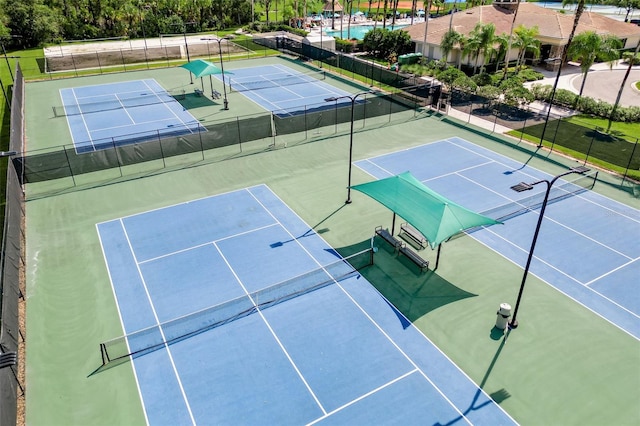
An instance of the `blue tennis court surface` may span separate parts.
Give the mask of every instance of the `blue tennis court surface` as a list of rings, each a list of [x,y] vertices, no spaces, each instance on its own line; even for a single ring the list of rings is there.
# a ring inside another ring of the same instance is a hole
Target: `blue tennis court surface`
[[[178,101],[161,87],[154,78],[125,82],[61,89],[60,94],[75,148],[78,153],[87,152],[139,142],[143,142],[171,136],[177,136],[206,130]]]
[[[307,74],[301,73],[283,65],[267,65],[267,66],[233,69],[233,75],[224,77],[229,81],[231,90],[240,92],[245,96],[269,111],[273,112],[279,116],[295,115],[309,111],[335,108],[336,104],[346,104],[351,102],[348,98],[330,102],[324,100],[328,98],[345,96],[350,94],[323,81],[325,75],[324,71],[315,72]],[[222,79],[217,74],[215,78]]]
[[[511,418],[370,285],[356,270],[316,290],[255,311],[217,327],[133,358],[132,362],[148,424],[390,424],[516,424]],[[128,334],[237,298],[313,270],[342,262],[338,253],[287,207],[268,187],[262,185],[113,220],[97,225],[124,332]]]
[[[590,191],[583,191],[548,205],[530,268],[530,272],[633,336],[640,339],[640,293],[637,288],[640,270],[640,211]],[[356,165],[378,179],[409,171],[427,186],[456,202],[477,212],[488,212],[498,206],[522,201],[537,191],[541,202],[546,185],[535,186],[533,191],[517,193],[509,188],[520,182],[532,182],[542,179],[551,179],[549,175],[461,139],[455,137],[446,140],[357,162]],[[507,219],[504,225],[487,228],[471,233],[472,237],[524,268],[538,218],[539,205],[532,210]]]

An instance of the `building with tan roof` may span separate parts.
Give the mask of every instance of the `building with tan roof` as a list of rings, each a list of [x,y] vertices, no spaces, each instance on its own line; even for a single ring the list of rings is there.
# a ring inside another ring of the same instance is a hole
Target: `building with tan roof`
[[[422,23],[403,28],[408,32],[416,46],[416,52],[421,52],[430,59],[441,59],[443,55],[440,46],[441,39],[450,27],[467,37],[477,23],[493,23],[496,29],[494,34],[510,33],[517,1],[495,1],[492,5],[474,7],[448,15],[429,20],[427,26]],[[560,57],[573,27],[574,15],[562,13],[530,3],[520,2],[517,13],[514,28],[523,25],[530,28],[537,25],[539,32],[538,38],[541,43],[540,61]],[[600,34],[613,34],[624,42],[624,49],[634,49],[640,40],[640,26],[615,20],[599,14],[585,10],[580,19],[576,32],[594,31]],[[474,65],[470,59],[463,56],[459,48],[449,54],[449,62]],[[514,48],[509,55],[513,61],[517,52]],[[425,26],[428,32],[425,45]]]

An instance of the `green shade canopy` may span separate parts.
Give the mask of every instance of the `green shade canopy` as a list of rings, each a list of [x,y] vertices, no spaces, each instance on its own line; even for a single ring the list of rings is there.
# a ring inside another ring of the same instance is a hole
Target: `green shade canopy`
[[[222,70],[210,62],[209,61],[198,59],[200,60],[195,60],[182,65],[180,67],[184,68],[191,72],[196,78],[198,78],[210,75],[221,74]],[[233,74],[228,72],[224,72],[227,74]]]
[[[491,218],[479,214],[465,208],[451,201],[427,187],[418,180],[408,171],[399,175],[375,181],[353,186],[351,188],[369,196],[382,204],[404,219],[425,236],[429,242],[432,249],[452,236],[467,229],[479,226],[484,226],[502,223]]]

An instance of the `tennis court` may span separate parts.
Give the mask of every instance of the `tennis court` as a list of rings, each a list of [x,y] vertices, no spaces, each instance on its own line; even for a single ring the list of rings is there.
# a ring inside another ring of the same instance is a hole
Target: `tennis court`
[[[554,201],[553,195],[546,211],[530,272],[573,299],[635,337],[640,339],[640,295],[637,291],[637,279],[640,275],[640,246],[638,242],[640,219],[640,211],[584,189],[577,181],[568,185],[559,184],[558,200]],[[504,226],[495,226],[473,232],[472,236],[514,263],[524,267],[532,239],[546,185],[538,185],[531,191],[516,193],[509,188],[521,182],[529,183],[543,179],[551,180],[552,176],[456,137],[452,137],[438,142],[359,161],[357,165],[375,178],[384,178],[409,170],[426,185],[456,202],[475,211],[504,220]]]
[[[144,79],[131,81],[60,89],[63,107],[54,107],[54,115],[59,116],[66,116],[74,146],[77,153],[88,152],[133,143],[146,141],[171,136],[177,136],[206,130],[189,112],[154,79]]]
[[[334,108],[338,104],[350,104],[350,99],[346,98],[326,103],[325,99],[342,97],[351,94],[324,82],[326,75],[324,71],[316,71],[304,74],[282,64],[275,64],[256,67],[234,69],[233,74],[229,79],[230,90],[240,92],[249,99],[279,116],[295,115],[305,111]],[[214,76],[220,80],[220,75]]]
[[[97,224],[124,331],[130,336],[105,344],[105,352],[126,357],[130,353],[148,424],[312,424],[318,422],[343,423],[421,423],[516,424],[501,408],[382,297],[351,265],[370,263],[371,249],[349,258],[350,265],[291,210],[265,184]]]

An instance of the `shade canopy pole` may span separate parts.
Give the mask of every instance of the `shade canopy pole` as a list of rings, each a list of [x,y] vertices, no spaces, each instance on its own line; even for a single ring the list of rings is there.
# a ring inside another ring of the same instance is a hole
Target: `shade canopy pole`
[[[396,214],[394,211],[393,215],[392,226],[392,230],[391,234],[394,235],[395,233],[395,224],[396,218]]]

